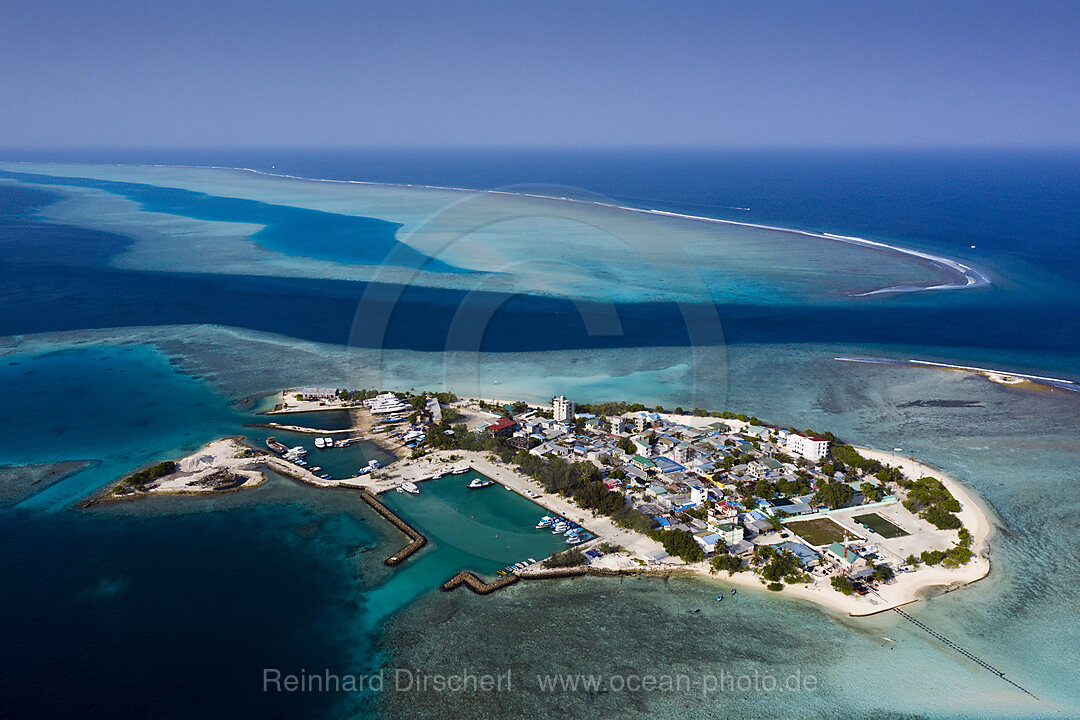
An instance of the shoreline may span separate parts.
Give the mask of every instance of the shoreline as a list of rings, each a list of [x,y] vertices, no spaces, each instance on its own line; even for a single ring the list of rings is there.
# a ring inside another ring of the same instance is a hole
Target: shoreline
[[[510,467],[494,464],[480,451],[440,451],[425,457],[435,460],[451,455],[460,457],[479,473],[520,494],[527,490],[537,493],[539,497],[528,498],[545,509],[580,524],[595,535],[594,539],[577,547],[586,548],[606,542],[621,546],[627,553],[606,555],[596,562],[595,567],[625,574],[660,577],[678,575],[691,575],[783,597],[787,596],[810,602],[853,617],[866,617],[908,605],[933,596],[965,587],[986,577],[992,568],[987,553],[993,524],[987,511],[959,481],[940,470],[926,464],[888,452],[853,446],[865,457],[896,466],[914,478],[929,476],[939,479],[961,504],[962,510],[958,515],[972,534],[972,549],[976,556],[962,567],[953,569],[936,566],[920,566],[915,572],[898,574],[891,583],[881,586],[874,596],[846,596],[836,591],[824,580],[809,584],[787,585],[779,592],[769,592],[759,576],[748,569],[738,573],[711,572],[707,562],[687,564],[680,560],[668,558],[660,565],[641,564],[639,556],[647,556],[663,549],[660,543],[640,534],[617,526],[606,516],[595,516],[560,496],[545,492],[539,484]],[[424,469],[418,464],[393,474],[394,484],[403,480],[422,482],[425,475]],[[530,578],[533,572],[527,569],[523,577]]]

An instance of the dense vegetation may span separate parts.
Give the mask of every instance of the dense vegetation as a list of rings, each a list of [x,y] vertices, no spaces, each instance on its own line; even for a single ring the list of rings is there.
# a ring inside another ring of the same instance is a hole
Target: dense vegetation
[[[578,548],[571,548],[571,549],[555,554],[548,558],[543,562],[544,566],[549,568],[564,567],[575,567],[583,564],[585,560],[584,552]]]
[[[663,544],[666,552],[670,555],[679,557],[689,563],[701,561],[705,558],[704,551],[691,534],[683,530],[670,530],[654,531],[650,534]]]
[[[919,558],[924,564],[931,565],[941,563],[944,567],[953,568],[959,567],[967,563],[974,557],[974,553],[969,549],[972,539],[970,532],[965,528],[961,527],[958,532],[958,546],[944,551],[924,551]]]
[[[873,576],[878,582],[886,582],[892,579],[895,575],[894,569],[884,564],[874,565]]]
[[[961,529],[961,522],[953,513],[959,512],[961,508],[960,504],[940,481],[931,477],[924,477],[914,481],[901,481],[901,486],[907,488],[907,499],[903,502],[904,507],[941,529]]]
[[[852,595],[854,591],[854,582],[845,576],[836,575],[831,578],[831,586],[837,591],[845,595]]]
[[[844,483],[831,481],[819,487],[812,500],[816,504],[823,504],[833,509],[850,505],[854,497],[854,492],[851,487]]]
[[[158,478],[171,474],[176,471],[176,463],[172,461],[166,461],[157,464],[133,474],[124,479],[122,484],[141,490],[145,488],[146,483]]]
[[[740,572],[744,569],[740,557],[726,553],[714,556],[709,563],[713,573],[723,570],[733,573]]]
[[[591,414],[602,417],[609,417],[620,416],[632,412],[638,412],[646,410],[645,406],[639,403],[633,403],[619,402],[611,402],[577,404],[577,410],[582,413]]]

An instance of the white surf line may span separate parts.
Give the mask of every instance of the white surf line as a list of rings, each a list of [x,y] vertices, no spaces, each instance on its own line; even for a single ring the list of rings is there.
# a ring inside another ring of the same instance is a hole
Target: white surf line
[[[181,169],[188,168],[238,171],[270,177],[303,181],[356,185],[426,189],[452,192],[497,194],[596,206],[650,215],[656,215],[694,221],[760,229],[835,241],[888,251],[919,258],[959,273],[965,278],[964,284],[948,283],[929,286],[910,285],[885,287],[861,293],[852,293],[853,298],[893,293],[967,289],[989,286],[991,282],[983,273],[965,264],[947,257],[853,236],[847,236],[824,232],[816,232],[757,223],[721,219],[662,210],[634,207],[599,201],[531,193],[431,185],[317,178],[264,171],[252,168],[208,165],[187,166],[166,164],[134,165],[111,163],[107,167],[151,167]],[[18,160],[15,164],[36,164]]]
[[[912,365],[973,372],[986,373],[1046,382],[1075,386],[1076,382],[1065,379],[1021,373],[1006,370],[982,368],[914,359],[905,360],[886,358],[835,356],[833,360],[847,362],[900,366]]]
[[[910,359],[906,362],[914,364],[925,365],[947,369],[953,369],[978,372],[982,372],[1034,380],[1072,385],[1077,384],[1073,381],[1064,379],[1026,374],[1003,370],[981,368],[969,366],[956,365],[920,360]]]
[[[899,365],[904,364],[904,361],[884,358],[879,359],[873,358],[847,357],[843,356],[837,356],[832,358],[837,361],[872,364],[895,365]]]
[[[858,297],[904,292],[909,292],[966,289],[989,286],[991,282],[983,273],[965,264],[947,257],[858,237],[824,232],[815,232],[751,222],[729,220],[656,209],[642,208],[592,200],[583,200],[577,198],[500,190],[484,190],[447,186],[380,183],[368,181],[317,179],[260,171],[248,168],[231,168],[258,174],[301,180],[310,180],[348,184],[375,185],[415,188],[460,192],[497,194],[590,205],[650,215],[656,215],[693,221],[745,227],[794,234],[883,250],[918,258],[958,273],[964,278],[964,283],[948,283],[926,286],[911,285],[887,287],[852,295]]]

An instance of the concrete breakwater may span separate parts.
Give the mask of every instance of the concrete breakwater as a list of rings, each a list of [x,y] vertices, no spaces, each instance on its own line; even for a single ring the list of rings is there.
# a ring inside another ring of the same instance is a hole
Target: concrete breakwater
[[[443,592],[451,592],[463,584],[476,594],[487,595],[515,583],[519,580],[539,580],[578,577],[587,575],[607,577],[641,575],[657,575],[666,574],[644,568],[640,569],[614,569],[577,566],[561,568],[541,568],[517,571],[501,578],[493,583],[485,583],[470,571],[461,571],[440,587]]]
[[[491,583],[485,583],[470,571],[461,571],[442,585],[440,589],[445,592],[450,592],[463,584],[476,594],[483,595],[489,594],[513,584],[519,580],[518,576],[514,574],[507,575]]]
[[[412,540],[407,546],[388,558],[383,562],[389,566],[394,566],[402,562],[425,545],[427,541],[426,537],[382,504],[372,492],[365,490],[360,493],[366,503],[398,529],[408,536]]]

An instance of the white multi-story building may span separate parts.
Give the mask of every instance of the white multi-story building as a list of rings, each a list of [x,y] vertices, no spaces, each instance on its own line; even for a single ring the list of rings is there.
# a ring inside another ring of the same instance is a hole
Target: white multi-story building
[[[562,422],[573,421],[575,417],[575,403],[569,400],[564,396],[561,395],[553,399],[554,420]]]
[[[625,422],[624,418],[620,416],[617,416],[609,419],[610,427],[610,432],[613,434],[621,434],[624,430],[625,426]]]
[[[635,427],[635,432],[640,433],[653,426],[653,419],[648,413],[640,412],[634,417]]]
[[[809,437],[799,434],[792,433],[787,437],[786,448],[790,453],[794,454],[816,463],[820,461],[827,456],[829,447],[829,441],[820,437]]]

